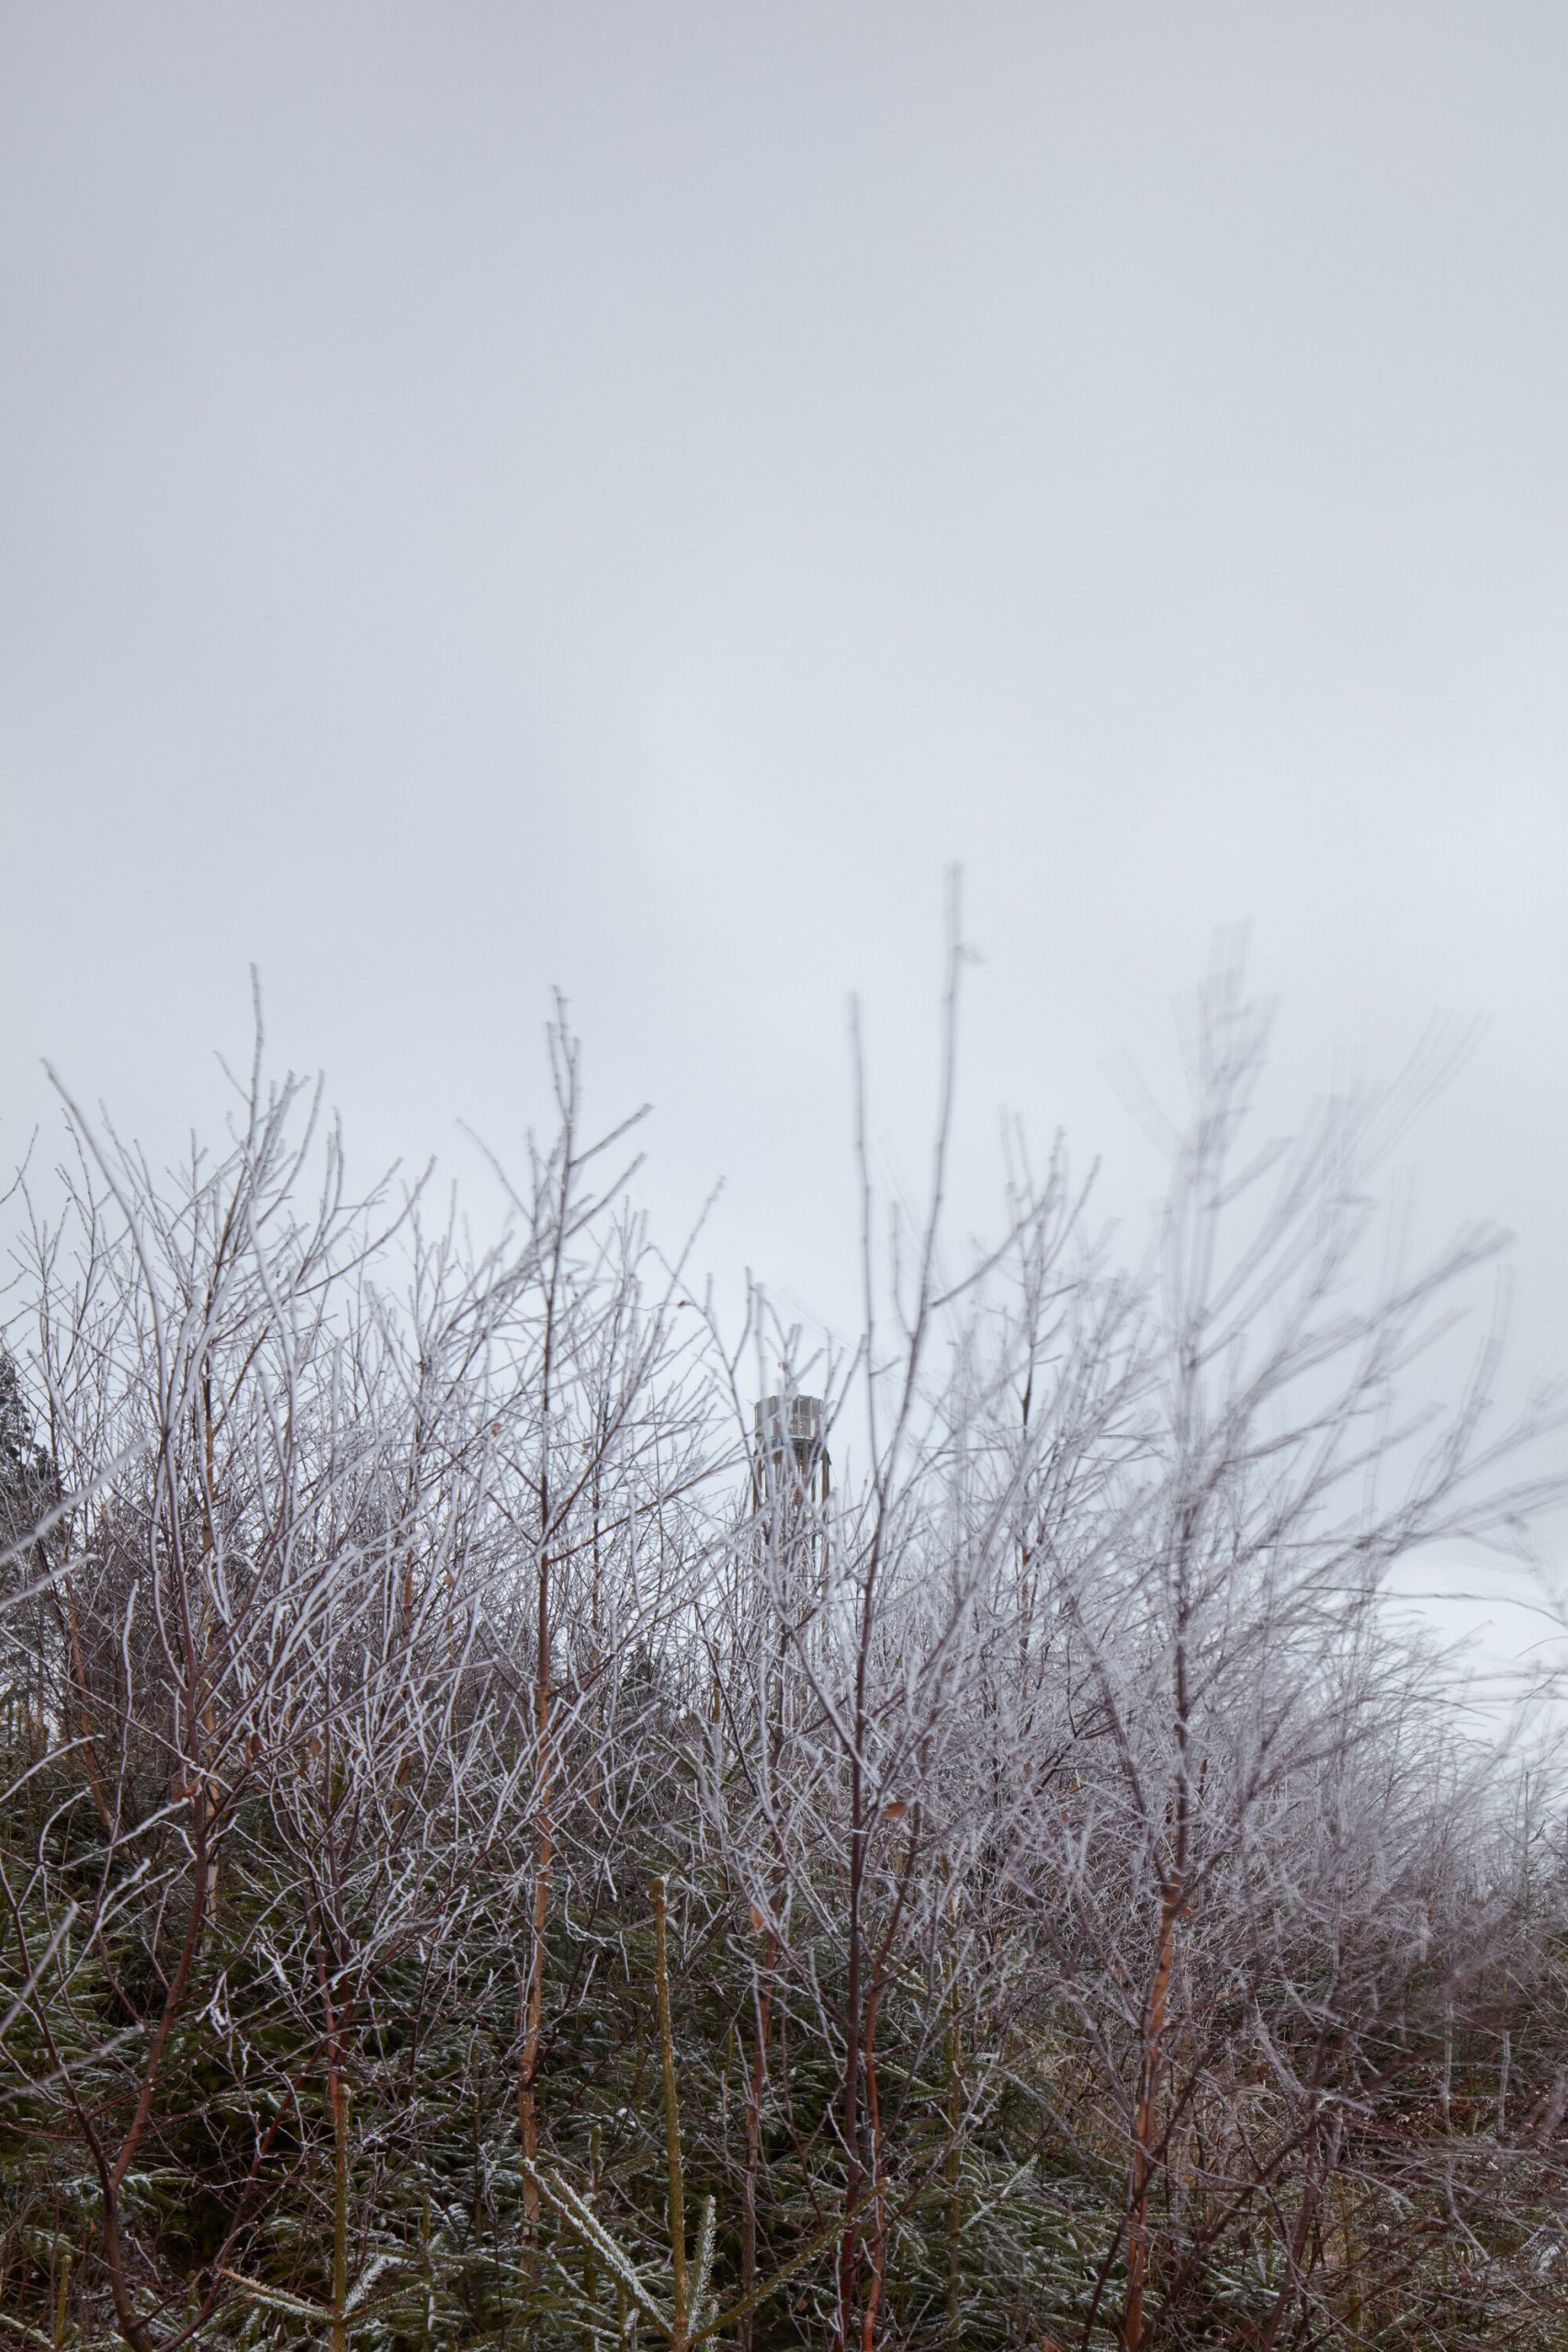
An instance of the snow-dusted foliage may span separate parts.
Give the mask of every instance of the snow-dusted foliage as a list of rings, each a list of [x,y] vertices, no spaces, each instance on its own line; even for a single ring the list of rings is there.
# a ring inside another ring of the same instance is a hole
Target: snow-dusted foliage
[[[491,1249],[413,1200],[355,1200],[311,1099],[254,1070],[226,1140],[168,1177],[72,1110],[72,1172],[21,1224],[1,1385],[0,2345],[64,2346],[1541,2346],[1568,2342],[1562,1810],[1544,1766],[1465,1735],[1441,1675],[1383,1605],[1390,1570],[1435,1541],[1508,1540],[1554,1492],[1536,1450],[1559,1427],[1551,1399],[1500,1425],[1488,1342],[1450,1408],[1426,1408],[1427,1351],[1495,1241],[1475,1234],[1415,1268],[1388,1247],[1371,1186],[1401,1108],[1397,1092],[1328,1101],[1291,1145],[1259,1154],[1245,1136],[1267,1025],[1224,973],[1197,1004],[1167,1203],[1146,1266],[1117,1269],[1061,1162],[1011,1170],[1000,1243],[956,1274],[942,1244],[945,1109],[926,1225],[885,1231],[866,1188],[864,1335],[842,1359],[807,1362],[762,1311],[728,1338],[626,1204],[626,1136],[583,1134],[576,1045],[551,1031],[558,1114]]]

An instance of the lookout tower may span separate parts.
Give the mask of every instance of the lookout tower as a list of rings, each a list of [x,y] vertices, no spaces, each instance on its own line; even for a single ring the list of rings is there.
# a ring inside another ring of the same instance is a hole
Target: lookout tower
[[[827,1510],[831,1468],[825,1441],[823,1402],[818,1397],[795,1393],[766,1396],[756,1404],[751,1473],[751,1496],[756,1564],[772,1595],[783,1626],[798,1634],[821,1605],[827,1572]]]
[[[775,1758],[805,1700],[805,1687],[791,1662],[814,1637],[811,1631],[824,1602],[828,1577],[828,1518],[830,1468],[825,1440],[823,1400],[797,1392],[764,1396],[755,1406],[751,1469],[750,1599],[768,1632],[759,1655],[764,1675],[760,1698],[770,1752]]]
[[[829,1490],[829,1460],[822,1432],[823,1400],[802,1394],[766,1396],[756,1404],[752,1475],[753,1507],[761,1511],[771,1502],[798,1510],[826,1504]]]

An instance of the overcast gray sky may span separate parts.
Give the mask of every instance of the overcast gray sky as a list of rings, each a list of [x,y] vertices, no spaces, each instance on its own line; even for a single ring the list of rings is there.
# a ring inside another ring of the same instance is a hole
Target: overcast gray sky
[[[745,1263],[824,1317],[853,1306],[846,994],[864,995],[877,1137],[912,1172],[931,1102],[943,865],[964,864],[971,938],[960,1215],[985,1214],[998,1104],[1107,1156],[1135,1206],[1144,1148],[1103,1072],[1120,1049],[1167,1073],[1170,997],[1201,969],[1215,926],[1251,920],[1256,978],[1283,997],[1283,1077],[1309,1091],[1346,1050],[1393,1062],[1437,1005],[1486,1017],[1483,1049],[1412,1148],[1434,1219],[1490,1213],[1517,1227],[1522,1362],[1561,1363],[1568,1323],[1562,1028],[1568,735],[1568,11],[1548,0],[1250,5],[640,3],[6,1],[0,87],[0,754],[5,798],[5,1105],[18,1142],[44,1107],[39,1056],[159,1140],[215,1102],[211,1048],[243,1049],[254,959],[280,1057],[327,1071],[362,1158],[452,1150],[463,1117],[508,1151],[542,1107],[541,1022],[559,984],[586,1035],[592,1102],[607,1115],[652,1099],[650,1196],[667,1230],[728,1180],[704,1254],[721,1270]]]

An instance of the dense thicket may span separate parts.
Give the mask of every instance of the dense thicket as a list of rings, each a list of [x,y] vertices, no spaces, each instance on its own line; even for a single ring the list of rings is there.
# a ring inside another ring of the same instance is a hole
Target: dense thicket
[[[1388,1247],[1366,1188],[1399,1120],[1397,1094],[1326,1102],[1291,1146],[1245,1158],[1265,1024],[1223,976],[1196,1008],[1187,1059],[1193,1096],[1147,1267],[1117,1272],[1057,1164],[1013,1171],[1001,1246],[957,1281],[940,1252],[941,1149],[929,1225],[882,1238],[867,1202],[867,1332],[852,1358],[808,1365],[760,1311],[730,1343],[626,1205],[620,1140],[583,1136],[575,1047],[552,1033],[558,1125],[513,1193],[509,1229],[483,1254],[414,1203],[355,1202],[299,1089],[252,1079],[225,1142],[168,1178],[71,1114],[76,1158],[48,1215],[24,1216],[0,1393],[4,1809],[0,1843],[0,2341],[32,2346],[1562,2346],[1565,1901],[1561,1810],[1545,1773],[1461,1736],[1443,1681],[1382,1605],[1392,1566],[1436,1540],[1509,1535],[1550,1490],[1529,1452],[1557,1427],[1549,1400],[1498,1426],[1487,1349],[1451,1408],[1410,1410],[1450,1300],[1495,1249],[1480,1234],[1413,1268]],[[806,1391],[825,1395],[829,1480]]]

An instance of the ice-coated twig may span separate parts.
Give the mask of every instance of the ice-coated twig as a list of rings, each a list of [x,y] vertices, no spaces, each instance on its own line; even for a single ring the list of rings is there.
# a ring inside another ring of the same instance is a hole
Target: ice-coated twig
[[[649,2290],[634,2262],[579,2194],[567,2182],[548,2177],[531,2159],[523,2158],[523,2169],[547,2201],[581,2243],[598,2255],[643,2312],[667,2335],[672,2331],[672,2320]]]

